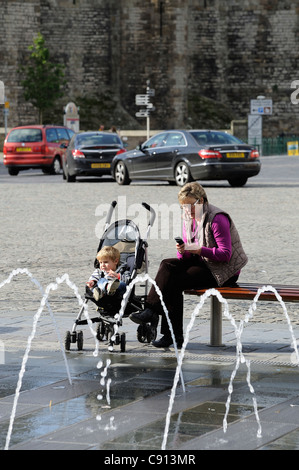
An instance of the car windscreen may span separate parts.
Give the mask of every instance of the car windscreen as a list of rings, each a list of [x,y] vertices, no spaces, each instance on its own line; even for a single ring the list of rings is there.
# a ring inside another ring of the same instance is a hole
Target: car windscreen
[[[241,140],[234,136],[225,132],[201,131],[190,131],[190,133],[194,138],[199,145],[215,145],[238,144],[243,143]]]
[[[115,145],[120,146],[121,144],[120,138],[115,134],[92,134],[80,135],[81,134],[77,135],[76,140],[75,146],[78,147],[99,147],[107,145],[111,146]]]
[[[7,139],[7,142],[17,143],[20,142],[38,142],[42,141],[42,132],[40,129],[24,128],[22,129],[16,129],[11,131]]]

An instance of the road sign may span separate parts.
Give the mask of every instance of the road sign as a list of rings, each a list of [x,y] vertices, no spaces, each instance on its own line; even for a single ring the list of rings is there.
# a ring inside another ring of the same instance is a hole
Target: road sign
[[[152,89],[148,88],[147,90],[147,94],[150,96],[155,96],[155,89]]]
[[[251,109],[250,111],[252,115],[271,115],[272,113],[272,99],[255,99],[251,100]]]
[[[145,94],[140,94],[135,96],[135,104],[140,106],[148,104],[150,99],[149,95]]]
[[[147,80],[146,94],[141,94],[135,95],[135,104],[139,106],[144,106],[147,108],[145,109],[140,109],[139,112],[136,112],[135,115],[137,118],[146,118],[147,134],[147,139],[149,139],[150,127],[150,112],[155,110],[155,108],[151,102],[150,101],[150,97],[155,95],[155,90],[150,88],[149,89],[150,81],[151,80]]]
[[[288,156],[292,156],[293,155],[297,156],[299,155],[298,150],[298,141],[288,141],[287,144]]]
[[[79,112],[79,108],[73,102],[69,102],[66,106],[64,111],[65,111],[63,118],[64,118],[64,126],[65,126],[71,129],[75,132],[79,132],[80,122]]]
[[[140,111],[135,113],[135,116],[138,117],[149,117],[149,111],[147,110],[140,110]]]

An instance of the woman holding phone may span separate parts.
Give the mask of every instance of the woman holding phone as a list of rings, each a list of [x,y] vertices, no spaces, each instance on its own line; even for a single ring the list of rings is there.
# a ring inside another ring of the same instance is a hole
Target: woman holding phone
[[[232,285],[237,281],[241,270],[246,264],[248,259],[243,249],[238,232],[229,214],[223,210],[209,203],[206,193],[202,186],[196,182],[186,183],[177,196],[183,212],[183,229],[182,240],[178,239],[176,244],[177,252],[177,257],[162,260],[158,271],[155,280],[162,293],[165,304],[167,308],[172,325],[177,345],[180,349],[183,342],[183,290],[197,288],[210,288],[219,286]],[[158,340],[151,342],[156,347],[166,348],[174,344],[160,300],[154,286],[152,286],[147,298],[146,308],[143,312],[130,314],[130,319],[136,323],[150,323],[156,327],[159,320],[159,315],[162,315],[161,332],[163,336]]]

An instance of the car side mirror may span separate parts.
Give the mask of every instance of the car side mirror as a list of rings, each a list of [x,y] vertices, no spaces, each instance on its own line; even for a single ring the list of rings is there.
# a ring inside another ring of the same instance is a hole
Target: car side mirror
[[[143,146],[143,143],[139,144],[136,146],[136,150],[138,150],[146,154],[148,153],[148,148]]]

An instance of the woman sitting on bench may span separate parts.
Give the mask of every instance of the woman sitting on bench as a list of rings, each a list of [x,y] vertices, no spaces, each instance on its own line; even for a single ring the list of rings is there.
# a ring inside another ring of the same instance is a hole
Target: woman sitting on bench
[[[162,293],[173,329],[177,345],[180,349],[183,342],[183,290],[197,288],[209,288],[235,284],[242,268],[246,265],[248,259],[243,249],[238,232],[229,214],[209,203],[205,191],[199,183],[193,182],[185,185],[180,191],[178,195],[179,202],[183,211],[183,243],[177,243],[177,258],[164,259],[161,263],[155,279],[158,286]],[[174,344],[171,336],[167,321],[157,293],[154,286],[152,286],[147,298],[146,308],[143,312],[130,314],[130,319],[136,323],[150,323],[157,327],[160,314],[162,316],[161,333],[165,336],[151,343],[156,347],[166,348]]]

